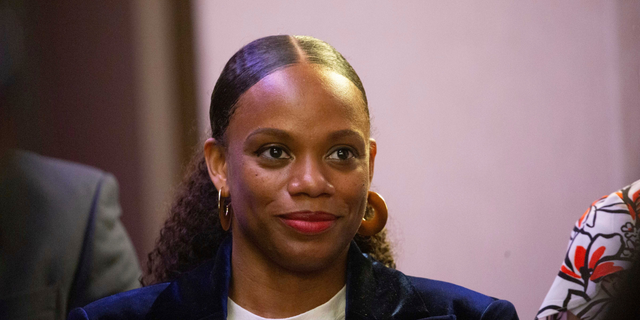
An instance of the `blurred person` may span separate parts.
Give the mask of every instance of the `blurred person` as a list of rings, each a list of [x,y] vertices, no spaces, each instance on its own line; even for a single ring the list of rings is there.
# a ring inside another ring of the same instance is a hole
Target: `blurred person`
[[[121,211],[118,199],[118,184],[113,176],[98,169],[83,165],[46,157],[19,149],[27,138],[24,132],[33,127],[30,111],[34,110],[28,101],[30,82],[25,70],[23,36],[18,17],[7,3],[0,2],[0,99],[0,319],[65,319],[69,309],[115,293],[139,287],[140,267],[133,247],[119,219]]]
[[[572,230],[567,251],[560,269],[537,314],[536,319],[552,320],[567,319],[595,320],[604,319],[608,309],[613,303],[620,287],[626,280],[625,270],[630,268],[633,261],[637,260],[639,244],[638,231],[640,224],[638,217],[640,206],[640,180],[594,202],[577,221]],[[633,278],[637,283],[637,274]]]
[[[640,319],[640,290],[640,255],[636,255],[633,263],[626,273],[622,276],[616,289],[616,292],[610,306],[606,311],[606,315],[602,318],[605,320],[635,320]]]
[[[211,138],[204,143],[204,153],[196,155],[149,260],[144,280],[146,287],[108,297],[71,312],[70,319],[290,319],[519,319],[512,304],[449,283],[407,276],[396,270],[384,228],[388,211],[383,199],[370,190],[378,144],[370,137],[370,120],[365,91],[359,77],[343,56],[327,43],[311,37],[282,35],[262,38],[247,44],[228,61],[213,90],[210,110]]]
[[[0,158],[0,319],[64,319],[70,309],[115,293],[139,287],[138,279],[141,273],[136,254],[124,228],[119,220],[121,212],[118,200],[118,189],[116,179],[111,175],[91,167],[46,157],[25,151],[5,150]]]

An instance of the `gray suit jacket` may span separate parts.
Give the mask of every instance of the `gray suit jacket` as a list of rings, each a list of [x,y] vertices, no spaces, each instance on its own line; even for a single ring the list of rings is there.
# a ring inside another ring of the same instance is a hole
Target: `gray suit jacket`
[[[0,159],[0,319],[65,319],[68,310],[108,295],[138,287],[138,278],[141,273],[134,249],[119,219],[121,211],[118,200],[118,186],[114,177],[97,169],[82,165],[40,156],[29,152],[15,151]]]

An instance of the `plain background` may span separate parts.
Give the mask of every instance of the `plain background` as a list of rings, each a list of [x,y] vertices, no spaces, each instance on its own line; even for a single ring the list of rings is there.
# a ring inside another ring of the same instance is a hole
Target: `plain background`
[[[222,1],[198,0],[193,3],[199,125],[202,138],[208,130],[208,106],[212,88],[226,61],[243,45],[259,37],[275,34],[298,34],[315,36],[332,44],[349,60],[360,76],[367,91],[378,152],[373,188],[384,196],[390,208],[389,230],[396,250],[398,268],[408,274],[453,282],[514,303],[522,319],[532,319],[559,269],[573,223],[594,200],[640,178],[640,36],[640,2],[636,1],[315,1]]]

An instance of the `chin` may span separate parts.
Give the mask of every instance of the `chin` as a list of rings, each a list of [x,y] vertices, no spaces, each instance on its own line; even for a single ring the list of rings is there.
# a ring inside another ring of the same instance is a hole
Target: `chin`
[[[287,246],[287,248],[281,248],[274,260],[284,268],[294,272],[306,273],[315,272],[327,269],[335,265],[338,260],[345,257],[349,247],[350,241],[347,241],[345,244],[329,243],[320,244],[312,242],[297,243]]]

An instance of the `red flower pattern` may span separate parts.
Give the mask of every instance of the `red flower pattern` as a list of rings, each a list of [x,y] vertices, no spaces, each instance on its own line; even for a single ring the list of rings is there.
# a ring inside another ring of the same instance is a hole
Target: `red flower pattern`
[[[606,247],[602,246],[595,250],[589,259],[587,273],[590,277],[588,279],[593,281],[610,274],[623,270],[623,267],[615,266],[613,262],[605,262],[598,264],[598,262],[606,250]],[[575,252],[574,258],[575,264],[575,269],[582,273],[585,264],[586,250],[583,246],[577,246]],[[563,264],[560,271],[576,279],[582,279],[581,275],[576,273],[568,268]]]
[[[567,310],[575,314],[580,314],[582,319],[598,320],[603,313],[602,311],[615,291],[616,274],[626,269],[636,254],[636,248],[640,248],[638,233],[640,229],[640,180],[628,186],[596,201],[583,213],[574,226],[565,259],[553,284],[539,310],[536,319],[545,320],[564,318]]]

